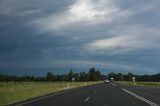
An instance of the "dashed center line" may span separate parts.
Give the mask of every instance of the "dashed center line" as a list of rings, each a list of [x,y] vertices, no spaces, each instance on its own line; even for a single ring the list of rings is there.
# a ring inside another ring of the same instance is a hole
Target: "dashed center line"
[[[84,101],[85,102],[87,102],[90,98],[91,97],[87,97]]]

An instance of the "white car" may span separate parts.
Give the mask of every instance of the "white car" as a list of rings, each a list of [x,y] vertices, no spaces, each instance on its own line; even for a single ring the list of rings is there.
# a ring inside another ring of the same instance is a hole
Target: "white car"
[[[105,83],[109,83],[109,80],[104,80]]]

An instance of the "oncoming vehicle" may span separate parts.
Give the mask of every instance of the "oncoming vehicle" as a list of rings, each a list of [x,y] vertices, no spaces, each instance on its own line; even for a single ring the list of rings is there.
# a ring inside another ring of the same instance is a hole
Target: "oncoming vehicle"
[[[104,80],[105,83],[109,83],[109,80]]]

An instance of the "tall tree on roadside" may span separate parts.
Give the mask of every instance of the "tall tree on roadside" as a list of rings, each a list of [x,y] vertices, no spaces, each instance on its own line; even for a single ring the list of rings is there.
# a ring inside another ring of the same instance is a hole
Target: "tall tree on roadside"
[[[96,80],[100,80],[101,76],[101,74],[99,70],[95,71],[96,76],[95,74],[96,77]]]
[[[48,72],[46,76],[47,81],[55,81],[55,79],[54,75],[50,72]]]
[[[108,79],[112,78],[116,79],[117,78],[117,74],[113,72],[109,72],[111,73],[108,73]]]
[[[119,81],[123,81],[124,79],[123,75],[121,74],[123,73],[118,73],[117,80]]]
[[[82,81],[88,81],[89,79],[89,74],[85,72],[80,72],[79,76],[79,80]]]
[[[73,70],[70,70],[69,74],[68,75],[68,79],[71,83],[73,75]]]
[[[94,67],[90,69],[89,73],[90,79],[91,81],[95,81],[96,79],[96,73],[94,72],[96,72]]]

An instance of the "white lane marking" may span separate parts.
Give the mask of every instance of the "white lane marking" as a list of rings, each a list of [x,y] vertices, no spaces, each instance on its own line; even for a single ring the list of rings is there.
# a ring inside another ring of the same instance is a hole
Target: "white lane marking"
[[[136,98],[137,98],[147,103],[152,106],[159,106],[159,105],[146,99],[145,98],[138,95],[128,90],[124,89],[121,89],[124,91],[128,93]]]
[[[91,97],[87,97],[84,101],[85,102],[87,102],[90,98]]]
[[[110,84],[116,87],[116,84],[110,82]]]
[[[47,96],[36,99],[26,102],[20,104],[14,105],[16,106],[20,106],[30,103],[44,99],[54,96],[66,93],[74,90],[69,90],[67,91],[56,93],[52,95]]]

